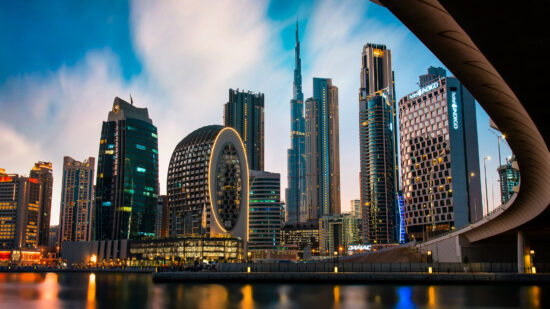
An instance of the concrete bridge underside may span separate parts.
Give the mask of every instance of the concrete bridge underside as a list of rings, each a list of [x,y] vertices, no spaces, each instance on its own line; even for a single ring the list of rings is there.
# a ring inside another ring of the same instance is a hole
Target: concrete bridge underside
[[[463,229],[420,245],[423,251],[432,250],[435,260],[461,262],[466,256],[470,262],[518,262],[518,271],[523,272],[533,260],[550,262],[550,208],[550,132],[549,128],[550,110],[547,91],[548,73],[550,66],[550,39],[544,1],[505,2],[496,0],[371,0],[384,6],[406,25],[452,72],[467,88],[507,137],[507,141],[518,160],[521,179],[519,193],[498,212]]]

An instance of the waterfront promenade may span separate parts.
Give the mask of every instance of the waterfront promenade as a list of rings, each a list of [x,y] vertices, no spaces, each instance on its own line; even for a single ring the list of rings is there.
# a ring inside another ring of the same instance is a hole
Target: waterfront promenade
[[[550,284],[550,274],[528,274],[506,273],[441,273],[437,274],[419,273],[389,273],[385,272],[377,273],[354,272],[346,273],[322,272],[201,272],[158,272],[153,274],[153,282],[158,283],[220,283],[224,282],[257,283],[263,282],[268,283],[344,283],[359,284],[382,283],[427,284],[486,284],[503,283],[526,284]]]

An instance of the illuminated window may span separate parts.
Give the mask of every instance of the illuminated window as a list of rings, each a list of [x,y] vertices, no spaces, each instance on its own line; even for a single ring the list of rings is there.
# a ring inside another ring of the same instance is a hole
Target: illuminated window
[[[136,144],[136,148],[142,150],[146,150],[146,147],[142,145],[138,144]]]
[[[151,133],[151,136],[155,138],[159,138],[158,137],[156,133]]]
[[[138,167],[136,168],[137,172],[145,173],[146,171],[146,169],[141,167]]]

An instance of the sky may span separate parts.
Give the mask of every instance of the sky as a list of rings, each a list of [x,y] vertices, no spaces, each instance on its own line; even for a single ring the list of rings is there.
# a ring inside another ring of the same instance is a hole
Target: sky
[[[54,176],[52,224],[59,222],[63,156],[81,160],[98,155],[101,126],[117,96],[129,101],[130,93],[137,107],[146,107],[159,133],[159,156],[161,193],[165,193],[167,169],[172,152],[179,141],[197,128],[212,124],[223,124],[223,106],[227,101],[229,87],[265,93],[265,170],[281,174],[282,200],[287,177],[286,154],[290,140],[290,105],[294,64],[295,24],[299,21],[304,97],[312,97],[312,77],[332,78],[339,92],[341,189],[342,211],[349,211],[349,200],[359,198],[359,177],[358,96],[362,46],[368,42],[384,44],[391,49],[397,99],[417,89],[418,76],[425,73],[428,66],[443,66],[437,58],[397,19],[387,9],[362,0],[278,1],[238,0],[230,1],[69,1],[4,1],[0,3],[0,134],[0,167],[11,173],[27,175],[36,161],[53,162]],[[476,114],[478,125],[480,157],[491,156],[486,166],[491,208],[499,205],[500,196],[496,170],[498,164],[497,139],[489,130],[487,114],[478,106]],[[510,156],[510,150],[503,142],[501,158]]]

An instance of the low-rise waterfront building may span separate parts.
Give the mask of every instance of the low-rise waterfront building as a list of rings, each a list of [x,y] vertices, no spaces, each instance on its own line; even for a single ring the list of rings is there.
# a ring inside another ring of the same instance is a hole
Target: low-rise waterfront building
[[[62,259],[66,261],[68,265],[85,265],[154,266],[168,265],[196,261],[243,261],[243,240],[239,238],[226,236],[212,237],[200,236],[186,236],[182,237],[155,239],[126,240],[79,242],[66,242],[62,249]]]
[[[358,226],[359,226],[359,220],[350,214],[340,214],[338,215],[324,216],[319,219],[319,230],[320,242],[319,251],[321,255],[327,255],[331,256],[335,251],[340,255],[347,254],[348,245],[361,243]]]
[[[309,222],[288,224],[284,225],[281,231],[281,245],[288,248],[293,247],[297,248],[299,250],[303,250],[307,247],[313,250],[318,251],[319,247],[319,228],[318,221]]]

